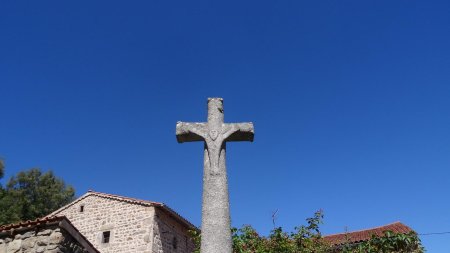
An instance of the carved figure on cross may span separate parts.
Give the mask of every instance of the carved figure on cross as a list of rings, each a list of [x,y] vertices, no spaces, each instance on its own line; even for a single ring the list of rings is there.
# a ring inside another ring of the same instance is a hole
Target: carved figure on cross
[[[254,128],[252,123],[224,123],[223,98],[208,98],[208,121],[205,123],[195,123],[177,122],[176,131],[177,141],[181,143],[195,141],[204,141],[204,162],[203,185],[202,228],[201,253],[232,253],[232,246],[230,226],[229,202],[227,178],[225,160],[226,142],[233,141],[253,141],[254,135]]]

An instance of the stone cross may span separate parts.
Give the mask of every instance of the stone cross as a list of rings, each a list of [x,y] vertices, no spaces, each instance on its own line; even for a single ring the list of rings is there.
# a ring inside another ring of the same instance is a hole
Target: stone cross
[[[205,123],[193,123],[177,122],[176,131],[177,141],[180,143],[194,141],[204,141],[204,162],[203,185],[202,219],[201,232],[201,253],[232,253],[232,243],[230,225],[229,201],[227,177],[225,160],[226,146],[226,142],[231,141],[253,141],[254,135],[253,123],[224,123],[223,98],[208,98],[208,121]]]

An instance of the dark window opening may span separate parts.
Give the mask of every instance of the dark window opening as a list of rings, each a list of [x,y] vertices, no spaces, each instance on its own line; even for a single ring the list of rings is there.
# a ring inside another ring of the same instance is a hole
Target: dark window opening
[[[173,237],[172,243],[173,249],[177,249],[177,247],[178,241],[176,237]]]
[[[79,209],[79,212],[84,212],[84,205],[81,205]]]
[[[102,243],[109,243],[110,239],[110,231],[105,231],[103,232]]]

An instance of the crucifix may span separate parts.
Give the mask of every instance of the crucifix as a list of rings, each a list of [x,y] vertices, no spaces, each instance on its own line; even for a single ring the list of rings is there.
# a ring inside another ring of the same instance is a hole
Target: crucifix
[[[228,186],[225,160],[226,146],[226,142],[233,141],[253,141],[254,135],[253,123],[224,123],[223,98],[208,98],[208,115],[206,123],[193,123],[177,122],[176,129],[176,135],[178,143],[197,141],[204,141],[204,161],[203,184],[202,218],[201,233],[201,253],[232,253],[232,245],[230,221]]]

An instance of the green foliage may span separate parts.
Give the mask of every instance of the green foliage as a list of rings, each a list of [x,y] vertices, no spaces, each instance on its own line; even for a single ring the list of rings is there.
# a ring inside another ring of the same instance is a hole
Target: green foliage
[[[33,169],[20,172],[9,180],[5,188],[0,191],[0,224],[7,224],[27,220],[31,220],[45,216],[62,206],[70,202],[74,199],[74,189],[70,186],[66,186],[64,181],[54,176],[53,172],[50,171],[42,173],[40,169]]]
[[[320,231],[320,225],[323,219],[323,211],[317,211],[312,218],[306,219],[307,224],[296,227],[294,232],[289,233],[283,231],[282,227],[274,228],[267,237],[260,236],[255,229],[248,225],[245,225],[241,228],[232,228],[233,253],[389,253],[423,253],[424,250],[416,233],[403,234],[397,234],[390,232],[386,232],[384,236],[378,237],[374,236],[368,241],[357,244],[347,244],[337,247],[327,244],[322,238]],[[191,235],[196,246],[195,253],[200,253],[200,245],[201,235],[196,231],[191,231]]]
[[[0,159],[0,179],[3,178],[4,174],[4,164],[3,160]]]
[[[195,247],[193,253],[200,253],[201,236],[199,231],[195,230],[189,230],[188,232],[192,241],[193,242]]]
[[[289,253],[294,252],[299,253],[326,252],[331,248],[321,240],[321,234],[319,230],[319,226],[322,222],[323,216],[322,210],[314,213],[314,217],[306,219],[308,225],[303,225],[296,227],[294,232],[289,233],[284,231],[281,227],[274,228],[270,233],[268,237],[262,237],[250,226],[245,226],[240,229],[233,229],[233,253],[277,253],[284,252]]]
[[[422,245],[418,236],[415,232],[411,232],[406,234],[398,233],[394,233],[391,231],[385,231],[383,236],[379,236],[373,235],[371,239],[367,241],[356,244],[346,244],[342,247],[340,252],[347,253],[389,253],[393,252],[398,253],[421,253],[425,251]]]

